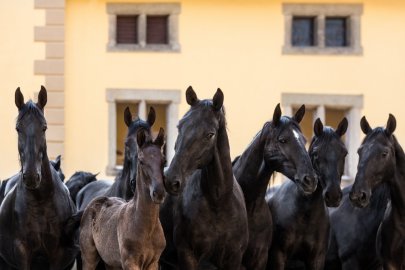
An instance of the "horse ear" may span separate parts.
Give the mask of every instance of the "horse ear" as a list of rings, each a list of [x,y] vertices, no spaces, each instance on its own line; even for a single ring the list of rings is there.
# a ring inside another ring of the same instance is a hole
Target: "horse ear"
[[[280,103],[278,103],[275,109],[273,114],[273,118],[272,122],[273,126],[277,126],[280,122],[281,116],[281,112]]]
[[[145,130],[142,129],[137,132],[137,143],[139,148],[141,148],[144,144],[146,140],[146,137]]]
[[[341,137],[346,133],[348,126],[348,121],[346,117],[345,116],[339,124],[335,132],[336,132],[337,136],[338,134],[340,138]]]
[[[155,144],[159,146],[160,147],[162,147],[164,143],[164,139],[165,133],[163,128],[160,128],[159,131],[158,135],[155,140],[154,143]]]
[[[191,86],[189,86],[186,91],[186,99],[187,103],[191,106],[193,106],[199,102],[199,100],[195,92]]]
[[[125,109],[124,114],[124,118],[125,124],[128,126],[126,127],[130,127],[130,126],[132,122],[132,115],[128,106]]]
[[[213,98],[213,108],[217,111],[218,111],[222,108],[224,100],[224,95],[221,89],[219,88],[218,88]]]
[[[37,106],[42,110],[43,110],[47,102],[47,92],[44,86],[41,85],[41,89],[38,95],[38,99]]]
[[[372,129],[369,124],[365,116],[364,115],[361,119],[360,123],[361,129],[363,132],[363,133],[367,135],[368,133],[372,131]]]
[[[21,110],[25,103],[24,102],[24,98],[22,93],[21,92],[20,87],[18,87],[15,92],[15,103],[18,109]]]
[[[388,135],[392,135],[394,132],[396,128],[396,118],[391,114],[389,114],[389,116],[385,130],[385,131],[387,134]]]
[[[150,127],[153,126],[154,122],[155,124],[156,114],[155,109],[151,106],[149,111],[147,121]]]
[[[56,171],[59,171],[61,166],[61,155],[58,155],[55,160],[54,165],[55,166],[53,166]]]
[[[293,117],[293,121],[294,120],[298,123],[300,123],[302,120],[305,114],[305,105],[302,105],[297,111]]]
[[[324,128],[322,121],[321,122],[320,118],[317,118],[314,124],[314,134],[318,137],[322,135],[323,131],[323,126]]]

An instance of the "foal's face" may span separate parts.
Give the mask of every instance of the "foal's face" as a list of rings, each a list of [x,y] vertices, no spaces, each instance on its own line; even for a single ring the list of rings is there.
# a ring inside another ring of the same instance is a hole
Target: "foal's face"
[[[362,123],[362,131],[367,134],[362,144],[358,150],[359,160],[356,177],[350,195],[350,199],[356,207],[366,207],[369,203],[373,189],[383,182],[389,180],[394,177],[396,166],[394,139],[392,134],[395,130],[396,124],[395,118],[391,114],[387,124],[387,128],[375,128],[373,131],[370,127],[363,116]]]
[[[151,200],[155,203],[159,204],[164,200],[165,194],[164,181],[163,170],[165,162],[165,159],[162,152],[162,147],[164,143],[164,134],[163,129],[160,129],[159,135],[154,142],[149,141],[147,140],[151,140],[145,136],[145,132],[141,130],[137,135],[137,140],[139,148],[138,151],[138,158],[137,160],[139,173],[143,176],[141,179],[137,179],[137,181],[143,181],[144,186],[148,187],[149,192]],[[136,192],[142,192],[141,190]]]
[[[39,187],[42,179],[41,170],[43,158],[46,153],[46,142],[45,133],[47,126],[43,113],[43,109],[46,103],[46,90],[42,87],[38,97],[38,103],[34,103],[31,101],[24,103],[24,99],[18,87],[15,94],[15,101],[19,110],[19,114],[16,125],[16,130],[18,134],[18,149],[22,170],[22,181],[26,188],[31,189],[35,189]]]

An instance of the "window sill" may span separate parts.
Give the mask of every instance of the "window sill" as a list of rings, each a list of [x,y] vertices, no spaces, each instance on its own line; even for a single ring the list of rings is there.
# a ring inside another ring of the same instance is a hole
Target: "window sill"
[[[318,47],[300,47],[284,46],[281,52],[285,55],[300,55],[298,54],[305,55],[354,55],[361,56],[363,55],[363,51],[362,47],[326,47],[322,48]]]
[[[114,45],[107,45],[107,52],[172,52],[176,53],[180,52],[180,46],[177,44],[159,44],[149,45],[127,44],[116,44]]]

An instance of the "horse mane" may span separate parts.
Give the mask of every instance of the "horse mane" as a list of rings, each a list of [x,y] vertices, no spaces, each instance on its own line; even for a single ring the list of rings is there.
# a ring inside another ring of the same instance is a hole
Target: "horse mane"
[[[29,113],[34,115],[41,119],[41,121],[46,122],[45,119],[43,111],[40,109],[38,107],[32,100],[29,100],[19,111],[19,113],[17,117],[17,122],[21,121],[21,120],[25,115]]]

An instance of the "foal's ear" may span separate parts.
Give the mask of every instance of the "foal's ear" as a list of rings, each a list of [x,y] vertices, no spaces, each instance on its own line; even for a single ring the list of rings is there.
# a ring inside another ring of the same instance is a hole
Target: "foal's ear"
[[[196,105],[199,101],[199,100],[195,92],[191,86],[189,86],[186,91],[186,100],[189,105],[192,106]]]
[[[145,132],[147,132],[143,129],[142,129],[137,132],[137,143],[139,148],[141,148],[144,144],[146,140],[146,136]]]
[[[153,126],[154,122],[155,122],[156,116],[155,109],[151,106],[148,114],[147,121],[150,127]]]
[[[335,132],[336,132],[337,136],[338,134],[340,138],[341,137],[346,133],[348,126],[348,121],[346,117],[345,116],[339,124]]]
[[[55,160],[54,165],[55,166],[53,166],[56,171],[59,171],[61,166],[61,155],[58,155]]]
[[[125,124],[128,126],[126,127],[130,127],[130,126],[132,122],[132,115],[128,106],[125,109],[124,114],[124,118]]]
[[[396,128],[396,118],[391,114],[389,114],[389,116],[385,130],[385,131],[387,134],[388,135],[392,135],[394,132]]]
[[[363,132],[363,133],[367,135],[368,133],[372,131],[372,129],[369,124],[365,116],[364,115],[361,119],[360,123],[361,129]]]
[[[18,109],[21,110],[25,103],[24,102],[24,98],[22,93],[21,92],[20,87],[18,87],[15,92],[15,103]]]
[[[305,105],[302,105],[297,111],[293,117],[293,121],[294,120],[298,123],[300,123],[302,120],[305,114]]]
[[[318,137],[322,135],[323,131],[323,126],[324,128],[322,121],[321,122],[320,118],[317,118],[314,124],[314,134]]]
[[[280,122],[281,116],[281,112],[280,103],[278,103],[274,111],[273,116],[272,122],[273,126],[277,126]]]
[[[154,143],[155,144],[159,146],[160,147],[162,147],[164,144],[164,139],[165,133],[163,128],[160,128],[159,131],[158,135],[155,140]]]
[[[38,99],[37,106],[42,110],[43,110],[47,102],[47,92],[44,86],[41,85],[41,89],[38,95]]]
[[[218,88],[213,98],[213,108],[217,111],[218,111],[222,108],[224,100],[224,95],[221,89],[219,88]]]

